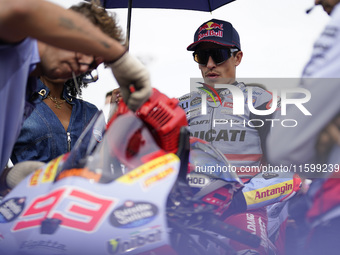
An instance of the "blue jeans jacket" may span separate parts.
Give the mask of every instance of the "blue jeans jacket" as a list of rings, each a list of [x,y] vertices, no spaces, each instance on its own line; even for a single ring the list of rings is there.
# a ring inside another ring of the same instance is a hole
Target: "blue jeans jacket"
[[[56,115],[54,113],[43,101],[47,96],[50,90],[38,79],[37,90],[39,95],[35,102],[36,103],[36,107],[28,118],[24,122],[19,136],[14,147],[11,158],[13,164],[27,160],[36,160],[44,162],[48,162],[56,157],[69,151],[73,146],[88,123],[98,110],[97,107],[92,104],[76,98],[69,96],[65,89],[63,95],[64,99],[73,106],[69,125],[67,131],[66,131]]]

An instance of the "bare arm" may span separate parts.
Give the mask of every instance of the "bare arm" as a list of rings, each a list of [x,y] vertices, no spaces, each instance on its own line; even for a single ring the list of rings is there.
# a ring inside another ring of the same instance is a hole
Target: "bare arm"
[[[126,49],[117,41],[111,38],[94,25],[82,15],[43,0],[0,0],[0,40],[14,43],[20,41],[26,37],[31,37],[50,45],[68,50],[96,56],[99,64],[102,60],[109,63],[114,75],[121,88],[123,98],[130,108],[135,110],[144,102],[145,102],[151,93],[149,74],[143,65],[129,54],[125,53]],[[130,85],[134,85],[135,92],[131,93],[130,89]]]
[[[89,55],[102,56],[105,61],[115,60],[122,55],[125,49],[121,44],[108,36],[95,26],[83,16],[70,10],[67,10],[55,4],[41,0],[0,0],[0,40],[8,42],[18,42],[27,37],[32,37],[51,45],[73,51],[82,52]]]

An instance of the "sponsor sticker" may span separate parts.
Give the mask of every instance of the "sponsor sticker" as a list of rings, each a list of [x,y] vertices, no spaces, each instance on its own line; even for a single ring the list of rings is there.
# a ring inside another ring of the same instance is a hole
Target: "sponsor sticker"
[[[141,226],[146,224],[150,222],[155,218],[158,213],[158,207],[153,204],[148,202],[138,201],[140,202],[132,201],[126,201],[123,205],[115,209],[112,213],[110,217],[110,221],[113,226],[120,228],[133,228]]]
[[[22,197],[18,198],[11,198],[5,201],[0,204],[0,223],[6,223],[10,222],[14,220],[20,215],[24,208],[26,199],[25,197]]]
[[[157,228],[152,229],[144,232],[138,232],[132,235],[127,239],[119,238],[112,239],[107,242],[108,246],[107,244],[109,254],[124,254],[127,252],[131,251],[134,252],[130,254],[140,254],[140,252],[136,252],[136,250],[135,249],[143,247],[147,245],[154,244],[158,242],[162,241],[162,233],[161,229],[157,227]]]
[[[176,162],[179,160],[177,156],[173,154],[170,153],[152,160],[128,173],[116,180],[119,182],[130,184],[132,184],[144,177],[150,173],[156,170],[160,167],[164,166],[168,164]]]
[[[268,187],[258,189],[250,191],[244,193],[246,201],[248,205],[254,204],[270,200],[270,199],[274,199],[281,196],[286,195],[292,192],[293,190],[293,180],[288,181],[277,184],[268,186]]]
[[[22,244],[18,247],[22,250],[30,250],[28,251],[37,250],[43,250],[48,252],[46,253],[50,253],[47,251],[54,252],[58,252],[58,254],[67,252],[67,246],[56,241],[48,240],[29,240],[21,243]]]
[[[56,175],[57,170],[60,162],[64,155],[62,155],[49,163],[45,170],[44,170],[41,182],[44,183],[48,182],[52,182],[54,179]]]

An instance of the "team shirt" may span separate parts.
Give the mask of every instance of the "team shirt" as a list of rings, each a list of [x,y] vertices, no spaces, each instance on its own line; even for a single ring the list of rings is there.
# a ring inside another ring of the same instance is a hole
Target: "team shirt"
[[[26,88],[29,75],[35,67],[36,63],[40,62],[39,54],[36,40],[27,37],[24,41],[16,44],[6,44],[0,43],[0,68],[1,72],[0,79],[0,174],[6,165],[10,156],[14,144],[19,134],[24,115]]]

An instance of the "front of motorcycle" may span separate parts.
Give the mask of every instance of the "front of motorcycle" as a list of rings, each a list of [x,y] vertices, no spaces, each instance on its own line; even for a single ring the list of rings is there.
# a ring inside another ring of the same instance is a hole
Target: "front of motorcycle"
[[[15,254],[61,254],[66,255],[85,254],[211,254],[211,250],[217,251],[222,250],[233,253],[223,239],[228,233],[234,233],[236,240],[242,233],[218,220],[213,211],[217,209],[200,198],[188,184],[187,179],[190,146],[185,117],[185,113],[177,107],[177,101],[155,91],[149,101],[135,113],[130,111],[122,104],[107,124],[103,115],[99,114],[95,117],[84,132],[71,152],[57,158],[27,177],[4,198],[0,205],[0,254],[10,255]],[[236,176],[217,176],[208,174],[206,178],[213,182],[220,179],[219,187],[227,187],[231,195],[241,188],[242,184]],[[259,245],[259,240],[252,236],[246,237],[254,244]],[[209,153],[204,146],[198,146],[204,153]],[[225,201],[224,208],[231,201]],[[230,200],[232,196],[224,198]]]

